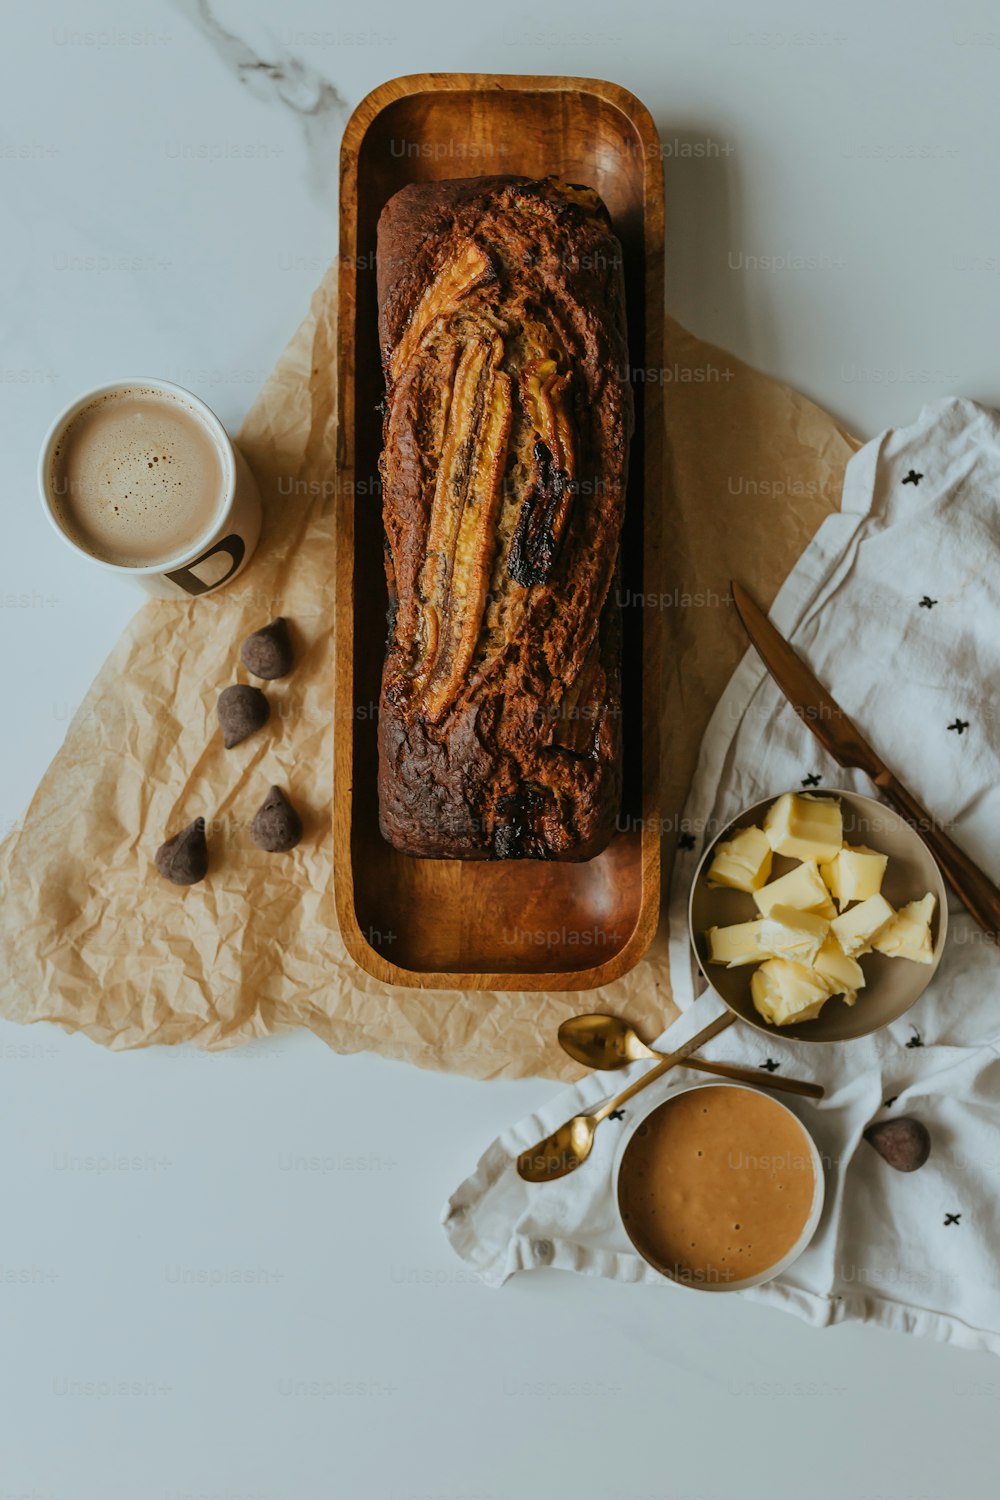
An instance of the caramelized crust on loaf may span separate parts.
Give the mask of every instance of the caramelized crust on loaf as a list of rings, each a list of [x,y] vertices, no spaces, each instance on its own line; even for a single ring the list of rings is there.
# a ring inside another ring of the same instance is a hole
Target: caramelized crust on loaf
[[[390,624],[379,715],[379,799],[382,834],[397,848],[412,855],[474,859],[526,857],[582,861],[600,852],[614,831],[621,790],[620,620],[615,585],[633,412],[628,374],[621,250],[597,193],[548,179],[496,177],[410,185],[391,198],[379,220],[377,265],[380,343],[387,390],[381,461]]]

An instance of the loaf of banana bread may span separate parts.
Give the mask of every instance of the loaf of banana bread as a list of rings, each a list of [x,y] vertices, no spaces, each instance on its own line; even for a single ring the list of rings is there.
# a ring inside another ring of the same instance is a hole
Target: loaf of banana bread
[[[388,200],[378,223],[377,278],[380,342],[386,389],[381,473],[389,603],[389,633],[379,709],[379,803],[382,834],[399,850],[425,858],[586,860],[601,852],[614,832],[621,797],[621,649],[617,575],[633,408],[629,380],[621,249],[602,201],[593,190],[546,179],[505,176],[412,184]]]

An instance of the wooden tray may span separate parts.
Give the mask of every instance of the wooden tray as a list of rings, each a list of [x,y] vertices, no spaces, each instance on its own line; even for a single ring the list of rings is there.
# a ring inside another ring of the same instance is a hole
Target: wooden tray
[[[647,109],[624,88],[600,80],[545,76],[422,74],[389,81],[364,98],[347,125],[341,150],[338,375],[340,424],[338,438],[334,865],[338,917],[348,952],[365,971],[386,983],[429,988],[565,991],[605,985],[633,968],[653,937],[659,915],[659,609],[624,608],[625,797],[618,832],[604,854],[584,864],[513,861],[490,863],[414,859],[394,851],[380,836],[377,817],[376,724],[387,605],[377,473],[383,387],[377,336],[375,272],[376,226],[381,209],[394,192],[411,181],[499,173],[559,177],[596,188],[608,206],[624,251],[631,363],[645,373],[663,368],[663,179],[658,135]],[[655,592],[663,474],[662,379],[636,380],[637,431],[632,445],[623,550],[623,597]]]

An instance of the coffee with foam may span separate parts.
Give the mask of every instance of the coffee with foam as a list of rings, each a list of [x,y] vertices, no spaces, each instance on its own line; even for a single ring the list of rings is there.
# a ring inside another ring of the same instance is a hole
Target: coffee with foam
[[[190,553],[212,526],[224,501],[224,463],[217,440],[196,410],[181,399],[152,388],[124,386],[96,397],[73,416],[53,449],[49,485],[52,506],[64,532],[77,546],[102,561],[121,567],[142,568],[164,566]]]

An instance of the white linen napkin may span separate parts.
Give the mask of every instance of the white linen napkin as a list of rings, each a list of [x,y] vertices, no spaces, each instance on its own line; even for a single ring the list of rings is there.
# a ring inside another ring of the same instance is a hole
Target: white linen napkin
[[[874,1036],[826,1047],[768,1037],[738,1022],[703,1049],[701,1055],[816,1080],[827,1092],[819,1106],[781,1094],[808,1125],[825,1159],[827,1193],[821,1226],[807,1252],[775,1281],[735,1294],[779,1306],[818,1326],[855,1319],[1000,1353],[1000,964],[994,945],[954,900],[946,951],[930,988],[906,1017]],[[994,701],[1000,696],[1000,417],[968,400],[950,399],[928,405],[913,426],[887,431],[861,449],[847,465],[841,511],[827,519],[780,592],[771,616],[889,765],[995,881],[1000,880],[1000,742]],[[525,1184],[516,1175],[515,1157],[573,1114],[618,1092],[648,1064],[624,1072],[592,1075],[498,1137],[444,1209],[443,1222],[453,1248],[493,1286],[520,1270],[550,1266],[627,1281],[656,1281],[666,1296],[706,1295],[666,1283],[634,1253],[617,1219],[611,1171],[622,1122],[608,1121],[598,1129],[592,1158],[571,1177],[543,1186]],[[668,1050],[705,1025],[723,1007],[711,991],[698,998],[685,918],[688,888],[704,842],[746,805],[799,785],[874,791],[863,775],[844,771],[826,755],[771,681],[755,652],[749,651],[731,680],[706,731],[685,817],[671,893],[670,967],[674,995],[684,1014],[658,1042]],[[933,1136],[930,1160],[916,1174],[895,1173],[861,1136],[868,1123],[902,1115],[917,1116]],[[705,1076],[679,1067],[635,1101],[636,1108]],[[601,1009],[598,991],[586,1008]]]

